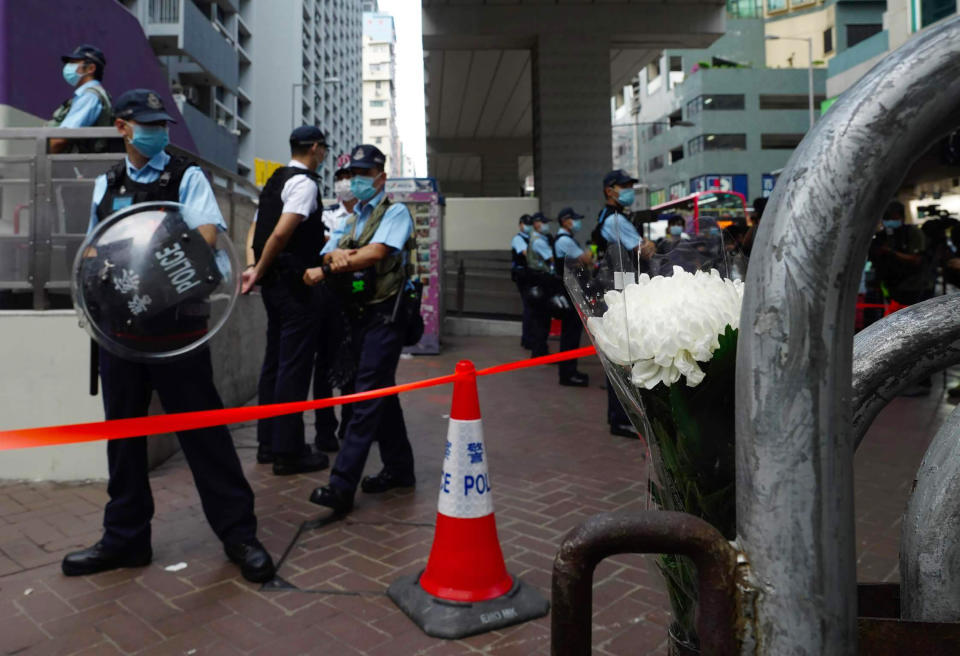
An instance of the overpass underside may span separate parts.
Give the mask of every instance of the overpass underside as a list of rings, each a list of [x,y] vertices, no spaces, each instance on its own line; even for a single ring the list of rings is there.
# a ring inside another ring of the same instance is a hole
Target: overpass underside
[[[724,33],[725,5],[724,0],[422,0],[428,159],[428,169],[448,195],[481,196],[519,196],[527,173],[533,172],[542,211],[553,216],[567,204],[590,217],[597,213],[602,175],[611,168],[610,97],[665,48],[704,48]]]

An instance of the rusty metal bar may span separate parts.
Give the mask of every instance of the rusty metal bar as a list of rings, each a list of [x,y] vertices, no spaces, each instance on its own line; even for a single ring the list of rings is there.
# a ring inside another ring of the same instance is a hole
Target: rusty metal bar
[[[688,514],[668,511],[647,511],[638,513],[607,513],[593,516],[567,534],[554,561],[552,590],[551,649],[552,656],[587,656],[591,653],[592,589],[594,568],[603,560],[613,555],[629,553],[677,554],[690,557],[697,566],[699,585],[699,600],[697,626],[703,656],[732,656],[736,654],[735,633],[735,583],[736,553],[719,531],[705,521]]]
[[[851,415],[851,386],[854,303],[870,240],[883,209],[915,160],[953,127],[960,102],[960,18],[953,18],[919,35],[888,56],[841,96],[792,155],[768,204],[746,280],[738,350],[736,399],[737,515],[739,545],[750,561],[752,583],[761,591],[756,608],[756,639],[762,654],[801,656],[852,656],[857,653],[857,630],[853,487],[853,438]]]

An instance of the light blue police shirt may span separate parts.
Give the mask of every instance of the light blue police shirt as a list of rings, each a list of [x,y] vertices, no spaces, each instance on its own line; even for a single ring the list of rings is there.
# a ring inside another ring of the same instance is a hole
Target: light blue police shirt
[[[558,232],[555,242],[555,249],[558,258],[566,259],[567,258],[577,258],[581,256],[584,251],[576,242],[569,231],[562,227]],[[564,236],[568,238],[561,238]]]
[[[641,238],[633,224],[623,215],[617,212],[608,215],[604,221],[601,230],[601,234],[608,242],[615,243],[619,243],[628,250],[632,250],[638,247],[641,242]]]
[[[185,172],[179,186],[179,202],[193,210],[184,216],[185,221],[190,228],[196,228],[201,225],[215,224],[220,231],[226,231],[227,227],[218,206],[211,186],[199,167],[191,166]],[[170,160],[170,155],[162,151],[150,159],[142,169],[135,169],[129,159],[125,158],[127,175],[135,182],[147,184],[157,180]],[[105,194],[107,185],[106,174],[101,174],[95,181],[88,234],[93,230],[98,220],[97,209]],[[111,213],[122,207],[111,208]]]
[[[68,113],[59,126],[63,128],[78,128],[92,126],[97,120],[103,107],[99,94],[95,91],[86,91],[94,87],[102,87],[99,81],[92,80],[74,89],[74,97]]]
[[[544,261],[552,260],[554,256],[551,246],[549,242],[549,237],[545,234],[541,233],[537,233],[538,236],[531,235],[530,245]]]
[[[403,203],[395,202],[388,207],[370,243],[380,243],[389,247],[392,253],[403,249],[413,229],[413,221],[408,209]],[[355,234],[358,238],[362,233],[365,224],[374,210],[385,197],[385,192],[381,191],[366,203],[358,203],[353,210],[357,217]],[[342,237],[346,234],[353,234],[354,222],[348,219],[341,222],[332,232],[330,238],[321,250],[321,254],[329,253],[336,249]]]
[[[528,244],[528,240],[519,234],[518,234],[513,237],[511,243],[511,247],[514,252],[518,254],[525,254]]]

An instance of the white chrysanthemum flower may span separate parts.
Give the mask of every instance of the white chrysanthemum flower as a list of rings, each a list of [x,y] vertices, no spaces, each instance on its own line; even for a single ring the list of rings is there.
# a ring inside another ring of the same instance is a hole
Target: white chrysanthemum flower
[[[671,277],[641,275],[638,283],[627,285],[623,292],[609,291],[603,296],[608,309],[601,318],[595,317],[588,319],[587,326],[600,350],[614,363],[631,367],[631,382],[637,386],[652,390],[660,381],[670,386],[684,376],[687,385],[693,387],[702,382],[705,374],[698,363],[708,362],[719,345],[719,337],[728,326],[738,329],[743,293],[743,282],[722,278],[717,271],[689,273],[676,266]]]

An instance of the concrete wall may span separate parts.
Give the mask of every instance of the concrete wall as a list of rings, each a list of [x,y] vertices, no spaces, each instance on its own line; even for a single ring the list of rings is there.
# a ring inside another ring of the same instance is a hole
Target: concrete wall
[[[531,214],[539,210],[539,198],[447,198],[445,207],[443,232],[444,242],[443,246],[446,251],[479,251],[488,250],[509,252],[511,238],[517,233],[519,217],[523,214]]]

